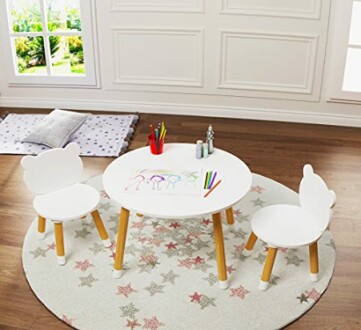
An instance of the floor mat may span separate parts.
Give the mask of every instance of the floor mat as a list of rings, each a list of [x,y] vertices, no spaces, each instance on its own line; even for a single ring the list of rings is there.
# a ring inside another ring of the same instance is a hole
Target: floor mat
[[[72,135],[70,142],[75,142],[79,144],[81,149],[80,155],[87,156],[115,157],[126,150],[129,144],[126,140],[130,138],[134,131],[134,127],[140,118],[136,115],[90,115],[89,117],[79,130]],[[30,154],[35,155],[51,148],[46,146],[22,141],[26,135],[30,133],[34,126],[46,116],[46,114],[9,114],[4,120],[0,122],[0,154]]]

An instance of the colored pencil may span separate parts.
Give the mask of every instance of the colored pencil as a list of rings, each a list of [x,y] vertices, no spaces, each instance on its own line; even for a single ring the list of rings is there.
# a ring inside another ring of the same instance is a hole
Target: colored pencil
[[[220,184],[222,180],[220,180],[207,192],[204,196],[205,199],[216,187]]]
[[[204,189],[208,188],[207,187],[208,175],[209,172],[206,172],[205,181],[204,185]]]
[[[205,188],[210,189],[210,184],[212,177],[212,171],[209,171],[209,174],[207,183],[207,187]]]
[[[208,188],[211,189],[215,180],[217,173],[217,172],[216,170],[213,176],[212,180]]]
[[[155,140],[155,136],[154,129],[152,124],[150,124],[150,130],[152,139]]]

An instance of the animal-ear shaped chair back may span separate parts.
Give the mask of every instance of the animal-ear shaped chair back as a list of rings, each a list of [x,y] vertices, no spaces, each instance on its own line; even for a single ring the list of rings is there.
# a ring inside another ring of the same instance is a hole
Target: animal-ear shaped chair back
[[[313,169],[311,165],[308,164],[303,167],[303,177],[300,183],[299,191],[299,195],[300,203],[301,207],[306,209],[316,214],[320,215],[318,219],[321,231],[325,230],[328,226],[331,220],[332,216],[332,208],[336,202],[336,195],[334,191],[328,189],[327,185],[319,175],[315,174]]]
[[[44,194],[71,186],[81,180],[83,169],[83,162],[79,156],[80,148],[78,144],[74,143],[70,143],[64,148],[57,148],[46,151],[36,156],[26,156],[22,158],[21,163],[24,170],[24,181],[28,189],[36,194]]]

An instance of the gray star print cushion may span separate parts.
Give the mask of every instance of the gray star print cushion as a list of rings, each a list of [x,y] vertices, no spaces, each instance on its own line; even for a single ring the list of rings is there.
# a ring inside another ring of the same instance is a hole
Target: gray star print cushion
[[[34,128],[23,140],[25,142],[29,142],[38,144],[42,144],[50,147],[55,148],[63,147],[69,140],[72,134],[76,132],[84,123],[89,115],[90,114],[86,114],[56,109],[48,115],[38,124]]]

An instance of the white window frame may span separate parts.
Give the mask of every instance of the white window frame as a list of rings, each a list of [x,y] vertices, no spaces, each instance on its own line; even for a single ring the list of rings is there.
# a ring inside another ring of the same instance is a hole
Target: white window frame
[[[9,86],[14,86],[18,85],[25,86],[64,87],[99,87],[97,76],[95,44],[93,38],[93,31],[95,31],[95,7],[94,0],[80,0],[81,25],[82,31],[65,31],[60,32],[56,31],[52,32],[48,31],[48,27],[45,23],[45,19],[46,11],[44,7],[44,0],[38,0],[40,4],[40,8],[42,15],[42,21],[43,29],[39,32],[13,32],[13,27],[10,6],[10,1],[4,0],[0,6],[0,10],[5,14],[3,18],[7,24],[3,24],[8,41],[7,54],[8,59],[11,64],[11,68],[9,71]],[[51,75],[51,58],[49,42],[48,36],[71,36],[73,35],[82,36],[84,59],[85,75],[69,75],[59,76]],[[29,36],[38,36],[43,37],[44,47],[46,55],[47,71],[47,75],[42,75],[22,74],[18,73],[18,68],[16,51],[13,37],[27,37]]]
[[[334,102],[357,103],[361,103],[361,92],[343,91],[343,85],[348,49],[355,46],[349,44],[349,39],[351,23],[352,11],[354,1],[361,1],[361,0],[344,0],[342,1],[333,1],[334,6],[333,11],[334,16],[332,22],[334,23],[331,31],[333,38],[333,43],[330,49],[330,63],[328,71],[328,76],[331,80],[331,84],[329,89],[329,93],[328,101]]]

